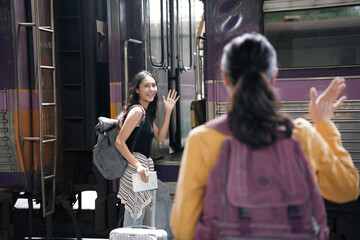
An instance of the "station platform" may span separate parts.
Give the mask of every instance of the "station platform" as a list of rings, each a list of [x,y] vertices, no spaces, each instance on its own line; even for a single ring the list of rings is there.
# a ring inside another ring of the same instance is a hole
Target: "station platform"
[[[159,159],[155,159],[154,162],[155,167],[155,171],[157,171],[158,179],[159,179],[166,184],[169,188],[170,194],[173,198],[175,194],[176,187],[178,176],[181,160],[182,155],[183,151],[178,151]]]

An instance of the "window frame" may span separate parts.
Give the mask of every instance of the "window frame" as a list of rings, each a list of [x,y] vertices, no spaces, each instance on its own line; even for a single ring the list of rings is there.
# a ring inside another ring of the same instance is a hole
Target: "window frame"
[[[185,70],[186,71],[191,71],[192,69],[193,62],[192,51],[192,43],[191,39],[192,33],[192,11],[191,0],[188,0],[184,2],[187,2],[188,4],[189,10],[188,14],[189,14],[188,22],[189,26],[189,35],[188,39],[189,39],[188,45],[189,43],[189,52],[188,50],[189,58],[189,65],[187,66],[185,66],[184,61],[184,42],[182,37],[181,38],[181,65],[182,63],[181,69]],[[181,31],[179,31],[179,35],[181,32],[181,37],[182,35],[183,37],[183,32]],[[181,17],[178,17],[178,21],[179,23],[180,18]],[[183,23],[181,20],[181,24]],[[178,28],[180,28],[179,30],[182,28],[180,27]],[[179,16],[179,14],[177,15]],[[180,39],[180,36],[179,37]]]
[[[319,1],[316,3],[310,0],[264,0],[261,24],[262,33],[267,37],[265,34],[265,14],[271,13],[275,13],[305,10],[309,10],[309,11],[317,9],[322,9],[331,8],[353,6],[360,6],[359,2],[355,0],[335,0],[334,2],[331,0],[327,0]],[[316,69],[322,69],[345,68],[354,68],[352,67],[359,68],[360,64],[355,63],[353,64],[333,65],[311,66],[295,66],[279,67],[279,70]]]
[[[164,18],[163,13],[164,5],[162,0],[160,0],[160,10],[161,14],[160,21],[160,26],[161,24],[160,30],[161,34],[160,35],[161,45],[160,49],[161,55],[161,59],[159,63],[153,61],[152,54],[152,48],[151,29],[151,21],[150,6],[150,2],[148,2],[147,9],[147,14],[149,17],[149,24],[148,31],[149,41],[149,45],[150,61],[152,66],[155,67],[160,68],[164,67],[164,60],[165,62],[164,53]]]

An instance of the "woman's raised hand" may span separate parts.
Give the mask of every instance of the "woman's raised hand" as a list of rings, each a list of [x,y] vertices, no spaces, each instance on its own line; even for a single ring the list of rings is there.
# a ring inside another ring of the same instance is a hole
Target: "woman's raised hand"
[[[317,96],[317,90],[313,86],[310,90],[310,95],[309,114],[311,119],[316,123],[323,121],[327,121],[331,119],[333,115],[333,111],[335,110],[346,100],[346,96],[342,96],[337,101],[337,99],[342,91],[346,86],[344,78],[336,77],[332,81],[325,91],[319,96]]]
[[[162,96],[165,108],[165,110],[167,110],[172,111],[172,110],[174,107],[176,103],[180,96],[177,96],[177,91],[173,90],[169,90],[166,100],[164,96]]]

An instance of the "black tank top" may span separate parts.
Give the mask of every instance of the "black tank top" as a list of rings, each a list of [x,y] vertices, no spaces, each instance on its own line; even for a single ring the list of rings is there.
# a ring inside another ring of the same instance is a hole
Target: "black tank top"
[[[133,149],[133,152],[138,152],[143,154],[147,157],[150,157],[151,143],[154,136],[154,132],[152,123],[146,111],[145,120],[145,121],[142,127],[141,131],[138,136],[135,146],[133,146],[134,142],[134,138],[136,134],[136,133],[139,129],[139,127],[135,128],[126,142],[127,145],[130,150]]]

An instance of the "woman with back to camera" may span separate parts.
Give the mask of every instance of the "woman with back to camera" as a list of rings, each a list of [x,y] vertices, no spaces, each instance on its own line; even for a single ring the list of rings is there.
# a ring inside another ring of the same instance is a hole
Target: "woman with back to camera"
[[[300,118],[293,121],[278,111],[279,104],[272,86],[277,76],[277,62],[275,50],[265,37],[256,33],[242,35],[234,39],[224,47],[221,65],[225,85],[231,98],[226,118],[229,128],[236,139],[255,148],[266,147],[277,140],[277,129],[281,126],[286,129],[288,136],[292,134],[299,140],[301,144],[321,193],[324,198],[334,202],[341,203],[357,199],[358,195],[359,176],[350,155],[342,146],[340,134],[331,119],[334,110],[342,104],[346,97],[342,97],[336,101],[341,92],[345,87],[345,79],[336,77],[318,98],[314,87],[310,91],[310,117],[315,123],[314,127],[304,119]],[[204,195],[210,172],[218,157],[222,143],[229,136],[205,125],[201,125],[190,132],[183,154],[171,218],[171,226],[176,239],[193,239],[196,224],[204,205]]]
[[[120,180],[118,195],[125,207],[124,222],[123,227],[133,226],[133,217],[137,217],[137,225],[147,224],[146,219],[150,219],[149,212],[149,207],[152,200],[152,195],[150,191],[139,192],[138,199],[138,216],[133,216],[134,196],[132,189],[132,179],[131,177],[133,173],[138,173],[144,182],[148,182],[148,171],[154,171],[154,164],[150,156],[151,143],[153,138],[162,143],[166,139],[171,113],[179,97],[174,89],[169,91],[167,98],[162,97],[165,109],[164,119],[162,125],[159,129],[154,122],[156,117],[158,96],[157,95],[157,83],[153,75],[146,71],[140,71],[133,79],[129,93],[129,97],[119,118],[122,123],[115,145],[120,152],[129,163],[126,168],[124,173]],[[166,185],[158,179],[158,186],[156,202],[156,228],[166,230],[170,238],[172,234],[169,224],[171,209],[171,199]],[[134,140],[137,132],[142,121],[142,126],[135,142]],[[133,149],[132,153],[129,149]],[[145,223],[143,223],[145,216]]]

